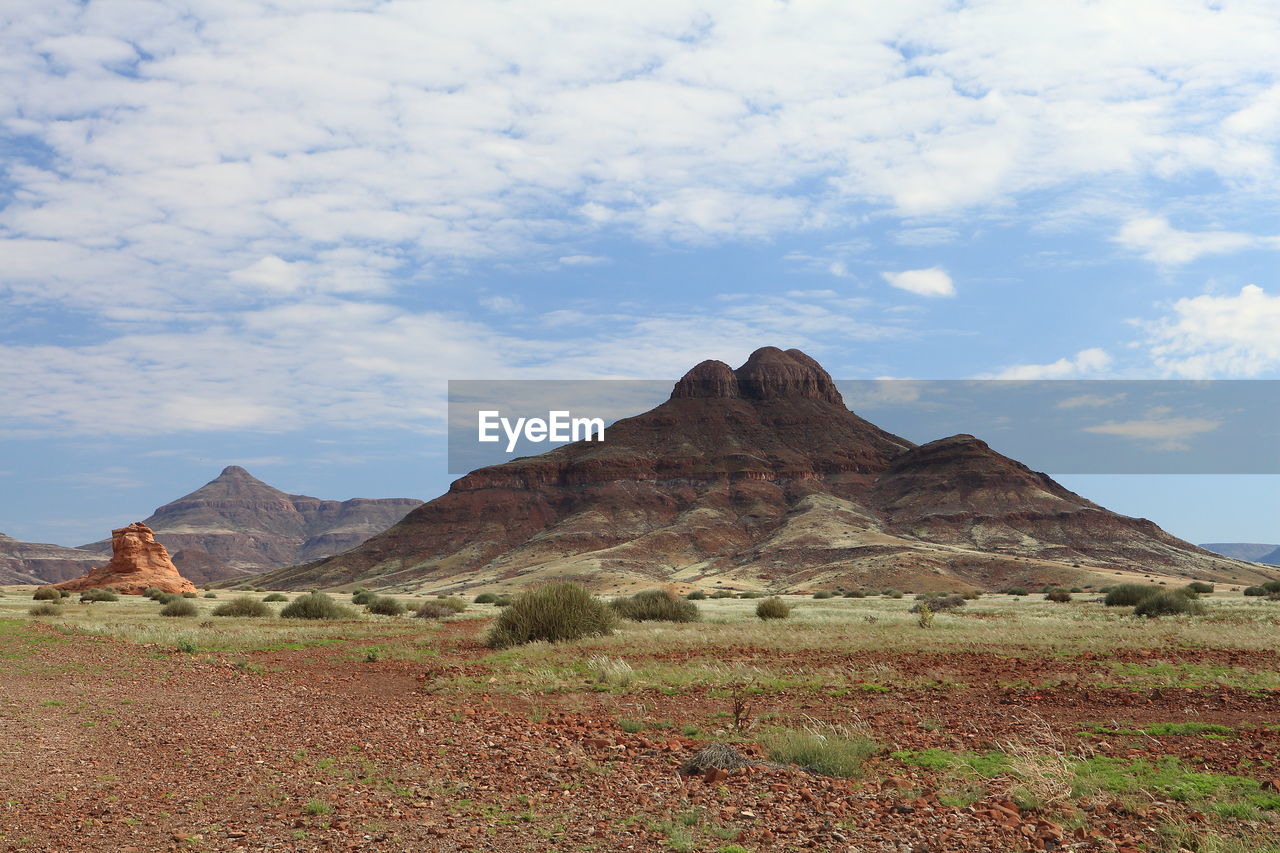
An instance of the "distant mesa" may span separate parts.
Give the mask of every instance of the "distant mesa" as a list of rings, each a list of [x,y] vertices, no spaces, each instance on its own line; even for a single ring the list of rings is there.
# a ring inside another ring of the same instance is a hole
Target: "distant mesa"
[[[142,594],[147,588],[156,588],[169,593],[196,592],[196,587],[177,570],[164,546],[156,541],[153,531],[144,523],[137,522],[112,531],[112,558],[105,566],[91,571],[82,577],[55,584],[56,588],[72,591],[78,591],[94,588],[109,588],[124,594]]]
[[[58,582],[82,575],[90,568],[102,562],[102,553],[44,543],[25,542],[0,533],[0,584],[46,584]]]
[[[1210,551],[1237,559],[1273,565],[1280,565],[1280,545],[1261,543],[1207,543],[1199,546]]]
[[[446,494],[415,509],[392,527],[342,554],[270,571],[254,582],[274,588],[331,587],[357,583],[411,589],[509,588],[556,578],[578,580],[599,589],[630,589],[658,583],[799,591],[821,588],[938,590],[1042,585],[1101,586],[1132,570],[1245,583],[1266,576],[1263,567],[1217,555],[1172,536],[1150,521],[1112,513],[967,434],[917,445],[849,412],[828,373],[801,350],[763,347],[736,369],[715,359],[699,363],[675,384],[669,399],[654,409],[611,425],[603,442],[580,442],[473,471],[454,482]]]

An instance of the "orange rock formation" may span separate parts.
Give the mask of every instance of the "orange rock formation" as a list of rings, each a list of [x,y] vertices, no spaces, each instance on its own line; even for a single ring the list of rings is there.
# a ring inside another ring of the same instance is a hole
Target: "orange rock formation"
[[[76,591],[105,586],[123,594],[140,594],[147,588],[154,587],[171,593],[194,592],[197,588],[178,572],[164,546],[156,541],[152,530],[140,521],[112,531],[113,555],[108,565],[92,570],[84,576],[57,584],[55,588]]]

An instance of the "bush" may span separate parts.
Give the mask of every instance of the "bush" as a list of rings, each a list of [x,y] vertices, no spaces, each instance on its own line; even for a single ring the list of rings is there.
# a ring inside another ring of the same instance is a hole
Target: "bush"
[[[1009,587],[1002,590],[1000,593],[1015,596],[1025,596],[1029,594],[1027,589],[1022,587]]]
[[[51,603],[45,603],[31,607],[28,611],[28,614],[33,617],[54,616],[60,616],[63,612],[60,607]]]
[[[476,596],[473,600],[474,603],[479,604],[491,604],[495,602],[497,598],[497,595],[493,593],[483,593]]]
[[[1263,597],[1267,595],[1267,591],[1260,586],[1252,586],[1244,588],[1242,595],[1256,597]]]
[[[959,594],[964,600],[979,600],[982,596],[982,590],[971,589]]]
[[[448,608],[455,613],[459,613],[464,612],[467,608],[467,603],[462,599],[452,596],[442,596],[437,597],[437,603]]]
[[[182,592],[182,595],[184,598],[191,599],[197,598],[197,593],[193,591]]]
[[[163,590],[155,587],[147,587],[142,593],[144,597],[155,600],[161,595],[165,594]]]
[[[610,607],[621,617],[637,622],[650,621],[688,622],[699,621],[701,615],[697,605],[685,599],[679,598],[661,590],[650,590],[641,592],[629,597],[616,599],[610,603]]]
[[[720,599],[733,598],[736,596],[730,591],[721,589],[716,591],[710,595],[710,599]]]
[[[966,600],[962,595],[952,594],[948,595],[931,597],[924,601],[912,607],[908,612],[913,613],[918,613],[922,612],[921,608],[926,607],[933,613],[947,611],[965,606]]]
[[[1109,606],[1134,606],[1155,595],[1160,594],[1160,590],[1154,585],[1146,584],[1127,583],[1113,586],[1104,599],[1104,605]]]
[[[843,597],[848,598],[864,598],[867,596],[867,592],[860,590],[850,590],[843,593]]]
[[[222,604],[213,609],[212,615],[217,616],[254,618],[272,616],[272,610],[266,604],[250,595],[240,595]]]
[[[397,616],[403,614],[407,608],[398,600],[387,596],[377,596],[366,603],[367,611],[372,614],[388,616]]]
[[[864,737],[788,730],[776,733],[766,739],[769,759],[775,762],[798,765],[808,771],[825,776],[848,778],[860,776],[866,761],[881,750],[874,740]]]
[[[279,593],[270,593],[261,600],[264,602],[277,602],[288,601],[288,597],[286,595]]]
[[[414,614],[414,618],[434,619],[445,618],[456,614],[454,610],[436,601],[429,601],[421,604]]]
[[[1215,590],[1215,586],[1209,583],[1194,581],[1187,585],[1186,589],[1190,590],[1198,594],[1212,594]]]
[[[1203,603],[1178,591],[1171,592],[1161,592],[1153,596],[1149,596],[1138,604],[1134,610],[1134,615],[1151,618],[1166,615],[1198,615],[1203,614],[1205,609]]]
[[[1064,590],[1055,590],[1045,594],[1045,600],[1060,603],[1070,602],[1072,599],[1072,594]]]
[[[280,616],[284,618],[315,619],[338,619],[353,618],[356,614],[348,608],[339,605],[329,596],[320,592],[310,592],[296,598],[280,611]]]
[[[32,596],[33,600],[42,601],[60,601],[62,597],[62,591],[50,587],[41,587],[36,590]]]
[[[506,594],[499,594],[494,602],[495,607],[505,608],[511,605],[514,599],[512,595]]]
[[[87,603],[100,602],[105,601],[110,602],[119,600],[119,595],[113,590],[106,588],[90,588],[81,592],[80,601]]]
[[[763,593],[755,591],[746,591],[741,593],[737,597],[740,599],[758,599],[764,597]]]
[[[616,620],[613,609],[590,594],[584,587],[569,582],[559,582],[523,592],[516,596],[497,618],[487,638],[488,646],[500,649],[540,640],[558,642],[611,634]]]
[[[758,603],[756,607],[756,613],[757,617],[763,620],[774,619],[784,619],[789,617],[791,608],[781,599],[775,596],[763,600]]]
[[[834,597],[834,593],[827,591],[819,591],[814,593],[812,597],[815,599],[830,599]]]
[[[686,599],[691,601],[706,600],[708,597],[706,593],[700,590],[696,590],[686,594]]]
[[[904,594],[900,591],[890,589],[892,590],[887,590],[882,593],[883,597],[894,599],[899,599],[903,598]]]
[[[352,596],[352,604],[359,605],[367,605],[378,596],[371,591],[366,589],[358,589]]]
[[[197,615],[199,609],[192,602],[184,597],[179,597],[165,605],[160,611],[160,615],[166,617],[193,617]]]
[[[163,605],[182,598],[182,596],[176,593],[170,593],[162,592],[158,595],[153,597],[153,600]]]
[[[204,594],[204,598],[209,599],[217,599],[218,597],[216,593],[211,592],[207,592]]]

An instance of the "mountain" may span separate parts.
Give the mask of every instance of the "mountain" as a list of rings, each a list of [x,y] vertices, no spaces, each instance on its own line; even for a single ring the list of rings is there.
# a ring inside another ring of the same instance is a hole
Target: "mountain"
[[[83,575],[91,566],[102,563],[102,555],[95,552],[50,544],[23,542],[0,533],[0,584],[44,584],[62,581]]]
[[[283,492],[253,477],[241,466],[229,466],[212,481],[193,492],[157,509],[143,524],[155,532],[156,540],[167,548],[181,573],[197,584],[246,575],[336,554],[355,546],[400,520],[406,513],[423,503],[412,498],[370,499],[358,498],[339,502]],[[100,553],[111,552],[110,539],[82,546]]]
[[[257,582],[264,586],[298,588],[360,584],[407,588],[469,588],[518,585],[551,578],[575,578],[600,589],[621,589],[660,582],[797,590],[834,586],[919,589],[1043,584],[1100,585],[1131,571],[1246,582],[1261,577],[1256,567],[1211,553],[1167,534],[1151,522],[1111,513],[965,434],[918,446],[881,429],[848,410],[826,371],[803,352],[765,347],[735,371],[721,361],[703,361],[677,382],[669,400],[648,412],[613,424],[602,442],[580,442],[475,471],[457,480],[446,494],[412,511],[399,523],[344,554],[268,573]]]
[[[1199,546],[1207,550],[1237,559],[1274,565],[1280,565],[1280,545],[1252,543],[1208,543]]]

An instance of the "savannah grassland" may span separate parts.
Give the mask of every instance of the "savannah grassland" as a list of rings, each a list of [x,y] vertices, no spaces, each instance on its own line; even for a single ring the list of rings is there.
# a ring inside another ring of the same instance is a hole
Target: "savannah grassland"
[[[6,588],[0,605],[0,849],[489,850],[1104,850],[1239,853],[1280,850],[1280,603],[1221,592],[1206,596],[1207,615],[1143,620],[1079,594],[1068,604],[990,594],[921,627],[906,598],[790,598],[791,618],[764,622],[755,617],[756,600],[699,600],[703,620],[692,623],[624,622],[613,636],[492,651],[482,641],[495,607],[481,603],[443,621],[367,615],[340,621],[215,618],[207,613],[235,593],[195,599],[200,616],[164,619],[146,598],[63,606],[61,616],[29,617],[31,588]],[[764,764],[705,778],[677,776],[679,764],[713,740],[726,742]]]

